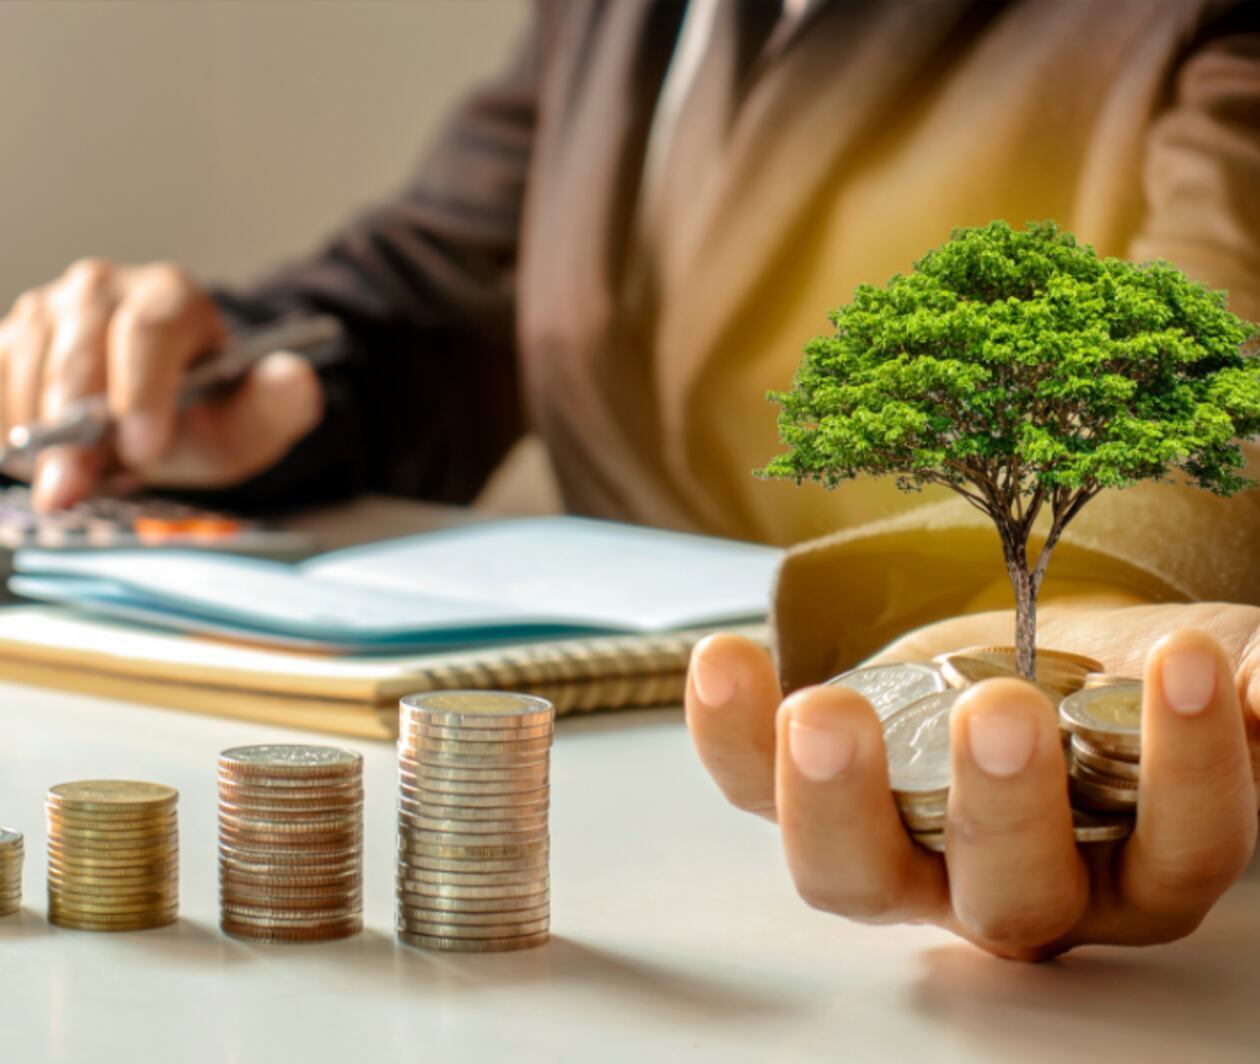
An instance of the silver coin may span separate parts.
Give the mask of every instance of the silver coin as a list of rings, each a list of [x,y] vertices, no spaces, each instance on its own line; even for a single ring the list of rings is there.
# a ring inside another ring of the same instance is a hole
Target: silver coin
[[[249,769],[269,769],[294,770],[313,769],[351,771],[362,765],[362,755],[343,748],[318,745],[296,744],[261,744],[227,749],[220,754],[220,767],[240,766]]]
[[[920,699],[945,690],[948,686],[940,668],[930,663],[909,662],[895,664],[860,667],[846,672],[827,681],[827,685],[845,686],[861,695],[872,705],[881,721],[887,720],[892,714]]]
[[[401,875],[404,871],[413,872],[427,878],[438,876],[446,877],[473,874],[532,874],[545,873],[549,865],[549,852],[520,857],[485,859],[462,859],[430,856],[403,852],[397,856]]]
[[[428,951],[457,952],[475,952],[484,953],[523,950],[545,945],[549,940],[549,931],[544,931],[530,935],[521,935],[500,939],[462,939],[435,937],[413,933],[400,926],[397,932],[398,940],[404,944]]]
[[[946,690],[925,697],[895,712],[883,723],[891,789],[899,795],[926,796],[949,788],[951,776],[950,749],[950,719],[952,710],[961,692],[956,690]]]
[[[1060,720],[1065,728],[1093,745],[1104,749],[1140,753],[1143,688],[1142,684],[1118,684],[1113,686],[1084,689],[1064,698],[1059,705]]]
[[[511,804],[476,805],[450,800],[450,796],[444,796],[440,801],[427,796],[417,799],[407,794],[399,794],[399,811],[408,815],[446,818],[451,820],[496,821],[518,816],[527,817],[547,815],[550,809],[549,798],[540,801]]]
[[[1078,843],[1088,844],[1120,840],[1130,836],[1135,823],[1131,817],[1115,816],[1106,816],[1074,808],[1072,812],[1073,816],[1075,838]]]
[[[406,879],[398,883],[399,891],[445,900],[450,902],[494,900],[499,901],[509,898],[524,898],[549,892],[549,879],[545,876],[536,881],[502,884],[454,884]]]
[[[542,725],[554,719],[554,706],[545,699],[517,693],[473,690],[455,690],[408,695],[400,700],[400,712],[407,721],[422,719],[443,727],[471,728],[481,726],[501,729],[511,723],[527,726]]]
[[[414,908],[430,910],[441,913],[483,913],[516,912],[541,908],[549,904],[550,896],[549,890],[543,890],[537,893],[513,897],[499,897],[482,899],[446,898],[425,894],[399,891],[398,902]]]
[[[467,744],[476,743],[498,744],[543,739],[550,740],[554,734],[554,726],[551,722],[540,725],[500,728],[479,727],[475,728],[446,727],[429,722],[422,717],[404,725],[400,734],[400,741],[404,741],[409,745],[428,740],[453,741]]]

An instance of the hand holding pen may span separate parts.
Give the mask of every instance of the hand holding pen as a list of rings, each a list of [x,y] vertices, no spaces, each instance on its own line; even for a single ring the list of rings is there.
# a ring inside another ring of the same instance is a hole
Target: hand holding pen
[[[296,353],[327,345],[337,334],[337,321],[324,317],[294,320],[231,340],[210,295],[178,268],[162,263],[132,268],[90,259],[71,266],[58,280],[23,294],[0,324],[0,432],[3,472],[17,476],[32,474],[36,506],[45,510],[70,506],[96,491],[112,467],[119,467],[145,487],[213,488],[240,482],[274,465],[319,421],[323,406],[322,389],[311,360]]]

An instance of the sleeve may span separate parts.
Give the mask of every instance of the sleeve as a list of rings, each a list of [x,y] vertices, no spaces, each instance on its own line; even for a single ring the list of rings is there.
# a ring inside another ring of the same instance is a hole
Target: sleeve
[[[1147,214],[1127,253],[1133,260],[1168,258],[1198,280],[1231,293],[1231,309],[1243,317],[1260,321],[1260,5],[1243,5],[1230,20],[1230,33],[1217,24],[1211,37],[1190,51],[1180,67],[1170,105],[1151,126],[1146,141],[1144,180]],[[779,575],[773,609],[776,654],[785,691],[814,683],[855,664],[911,629],[974,609],[976,590],[1001,583],[1004,572],[993,527],[960,499],[951,499],[883,521],[843,531],[792,549]],[[1042,594],[1043,602],[1065,587],[1108,587],[1145,601],[1227,601],[1260,605],[1260,488],[1225,499],[1183,485],[1147,482],[1126,490],[1102,492],[1067,530],[1052,560]],[[1260,442],[1243,442],[1248,477],[1260,480]],[[1034,532],[1029,548],[1039,550],[1044,528]]]
[[[320,361],[327,409],[322,423],[279,464],[248,483],[208,496],[215,504],[248,510],[275,509],[373,491],[458,503],[469,501],[523,430],[514,334],[517,245],[536,114],[538,71],[536,35],[531,32],[507,73],[471,96],[452,116],[411,182],[391,201],[359,217],[314,257],[287,267],[248,289],[214,293],[231,326],[248,328],[282,317],[329,313],[341,321],[345,338]]]

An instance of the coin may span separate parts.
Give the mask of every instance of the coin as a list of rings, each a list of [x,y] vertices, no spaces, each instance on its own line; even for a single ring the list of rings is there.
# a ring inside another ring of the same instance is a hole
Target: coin
[[[554,720],[554,707],[544,699],[516,693],[470,690],[425,693],[406,696],[400,702],[400,710],[404,717],[422,717],[430,723],[444,727],[504,729],[509,721],[521,728],[548,724]]]
[[[360,933],[363,928],[362,917],[350,917],[345,919],[311,927],[258,926],[226,919],[221,922],[221,928],[225,934],[240,939],[272,943],[307,943],[324,942],[351,937]]]
[[[1073,760],[1105,776],[1136,782],[1140,775],[1140,765],[1136,762],[1107,757],[1078,736],[1074,735],[1071,740],[1071,752]]]
[[[364,802],[361,755],[349,750],[313,745],[270,745],[228,749],[219,758],[220,925],[226,934],[261,942],[314,942],[346,937],[362,930],[362,851]]]
[[[941,669],[933,664],[909,662],[886,665],[869,666],[853,669],[827,681],[827,685],[844,686],[863,696],[872,706],[881,721],[919,699],[945,690],[947,685]]]
[[[0,853],[8,852],[20,849],[24,846],[24,837],[21,832],[12,829],[0,827]]]
[[[547,776],[523,781],[487,781],[461,782],[418,777],[408,772],[399,771],[400,794],[414,798],[468,805],[510,805],[520,802],[544,800],[548,795],[549,783]]]
[[[447,868],[428,868],[412,865],[405,865],[400,869],[398,878],[409,883],[432,883],[438,885],[463,886],[502,886],[537,882],[548,875],[547,865],[521,869],[502,869],[490,871],[454,870]]]
[[[260,776],[269,778],[286,777],[299,778],[304,781],[362,774],[362,756],[353,751],[337,747],[295,744],[263,744],[228,749],[219,754],[220,773],[230,773],[235,779],[247,779]]]
[[[1073,808],[1073,815],[1075,839],[1079,843],[1097,843],[1122,840],[1132,833],[1133,821],[1131,817],[1111,816],[1103,816],[1087,811]]]
[[[400,795],[398,810],[400,814],[410,817],[426,817],[478,824],[502,822],[515,815],[526,818],[547,816],[551,805],[547,800],[511,805],[487,806],[466,806],[460,803],[436,802],[426,799],[417,800],[405,795]]]
[[[48,793],[47,804],[50,809],[76,810],[82,812],[112,812],[174,807],[179,793],[169,786],[133,781],[97,780],[62,784],[52,787]]]
[[[102,932],[124,932],[156,929],[174,924],[178,919],[178,913],[169,913],[147,914],[134,917],[106,918],[80,918],[62,914],[55,915],[49,913],[49,922],[63,929]]]
[[[420,880],[408,877],[398,879],[398,886],[403,892],[435,897],[453,901],[458,900],[470,901],[495,899],[505,904],[509,899],[525,897],[549,891],[549,878],[545,875],[538,879],[506,884],[475,884],[467,885],[439,880],[432,881]]]
[[[490,898],[478,899],[440,897],[422,893],[414,893],[399,889],[399,902],[413,908],[446,912],[479,913],[518,912],[538,909],[549,904],[549,889],[544,889],[536,893],[507,898],[499,895]]]
[[[883,723],[891,789],[898,795],[925,797],[938,794],[949,787],[951,774],[949,737],[950,715],[960,693],[953,689],[928,696],[894,713]]]
[[[1102,672],[1091,672],[1085,675],[1083,685],[1084,689],[1090,689],[1098,687],[1108,687],[1126,684],[1139,684],[1143,681],[1137,678]]]
[[[549,819],[547,813],[523,816],[516,820],[455,820],[425,816],[402,809],[400,813],[401,823],[410,829],[456,837],[477,836],[503,836],[508,837],[547,831]]]
[[[411,740],[405,745],[413,745],[415,741],[432,740],[449,740],[466,744],[497,743],[550,739],[554,734],[554,726],[550,723],[528,727],[506,728],[501,729],[448,727],[429,724],[422,717],[405,725],[400,734],[402,739]]]
[[[1082,690],[1063,699],[1059,706],[1060,720],[1065,728],[1094,747],[1107,752],[1119,751],[1140,754],[1141,740],[1142,684],[1126,684],[1110,687]]]
[[[426,764],[418,771],[414,762],[406,762],[417,781],[446,781],[452,783],[467,783],[532,784],[535,788],[548,783],[548,764],[544,761],[522,767],[479,768],[441,766]],[[403,774],[400,770],[400,779]]]
[[[1102,776],[1079,764],[1073,764],[1069,772],[1070,788],[1073,799],[1094,809],[1122,812],[1131,810],[1136,806],[1138,793],[1136,784]]]
[[[501,952],[528,949],[545,944],[549,939],[549,934],[545,931],[536,934],[497,939],[461,939],[419,934],[399,928],[398,937],[403,943],[427,950],[455,952]]]
[[[545,760],[552,744],[551,736],[519,741],[465,741],[454,739],[441,739],[421,734],[414,737],[416,742],[402,744],[405,750],[420,750],[422,760],[437,759],[439,763],[463,763],[477,764],[488,758],[487,764],[494,764],[505,761],[509,763],[526,763],[530,761]]]
[[[1083,676],[1091,672],[1103,672],[1104,668],[1102,663],[1088,656],[1059,650],[1037,647],[1035,654],[1035,661],[1038,669],[1045,665],[1058,669],[1078,672]],[[987,658],[1008,663],[1013,671],[1017,657],[1017,648],[1013,646],[987,646],[983,645],[965,648],[956,652],[971,657]]]
[[[447,844],[400,840],[398,852],[420,856],[461,860],[481,859],[505,859],[549,853],[549,841],[545,838],[520,843],[486,844]]]

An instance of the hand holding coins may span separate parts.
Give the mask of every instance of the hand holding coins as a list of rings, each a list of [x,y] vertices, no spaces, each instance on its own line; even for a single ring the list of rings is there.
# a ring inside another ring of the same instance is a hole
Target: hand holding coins
[[[954,619],[908,633],[887,659],[844,675],[841,682],[781,694],[774,663],[763,649],[733,634],[710,637],[696,648],[688,681],[687,718],[699,755],[731,803],[776,822],[788,870],[802,897],[816,908],[866,922],[936,924],[1002,957],[1045,958],[1084,943],[1148,944],[1186,936],[1247,865],[1258,833],[1253,758],[1260,742],[1260,654],[1260,610],[1200,604],[1180,606],[1062,608],[1045,621],[1073,649],[1096,648],[1108,669],[1080,655],[1041,650],[1036,685],[1003,676],[1003,647],[980,645],[975,636],[1003,630],[1003,613]],[[902,664],[890,658],[899,649],[919,658]],[[1210,617],[1213,635],[1192,627]]]

